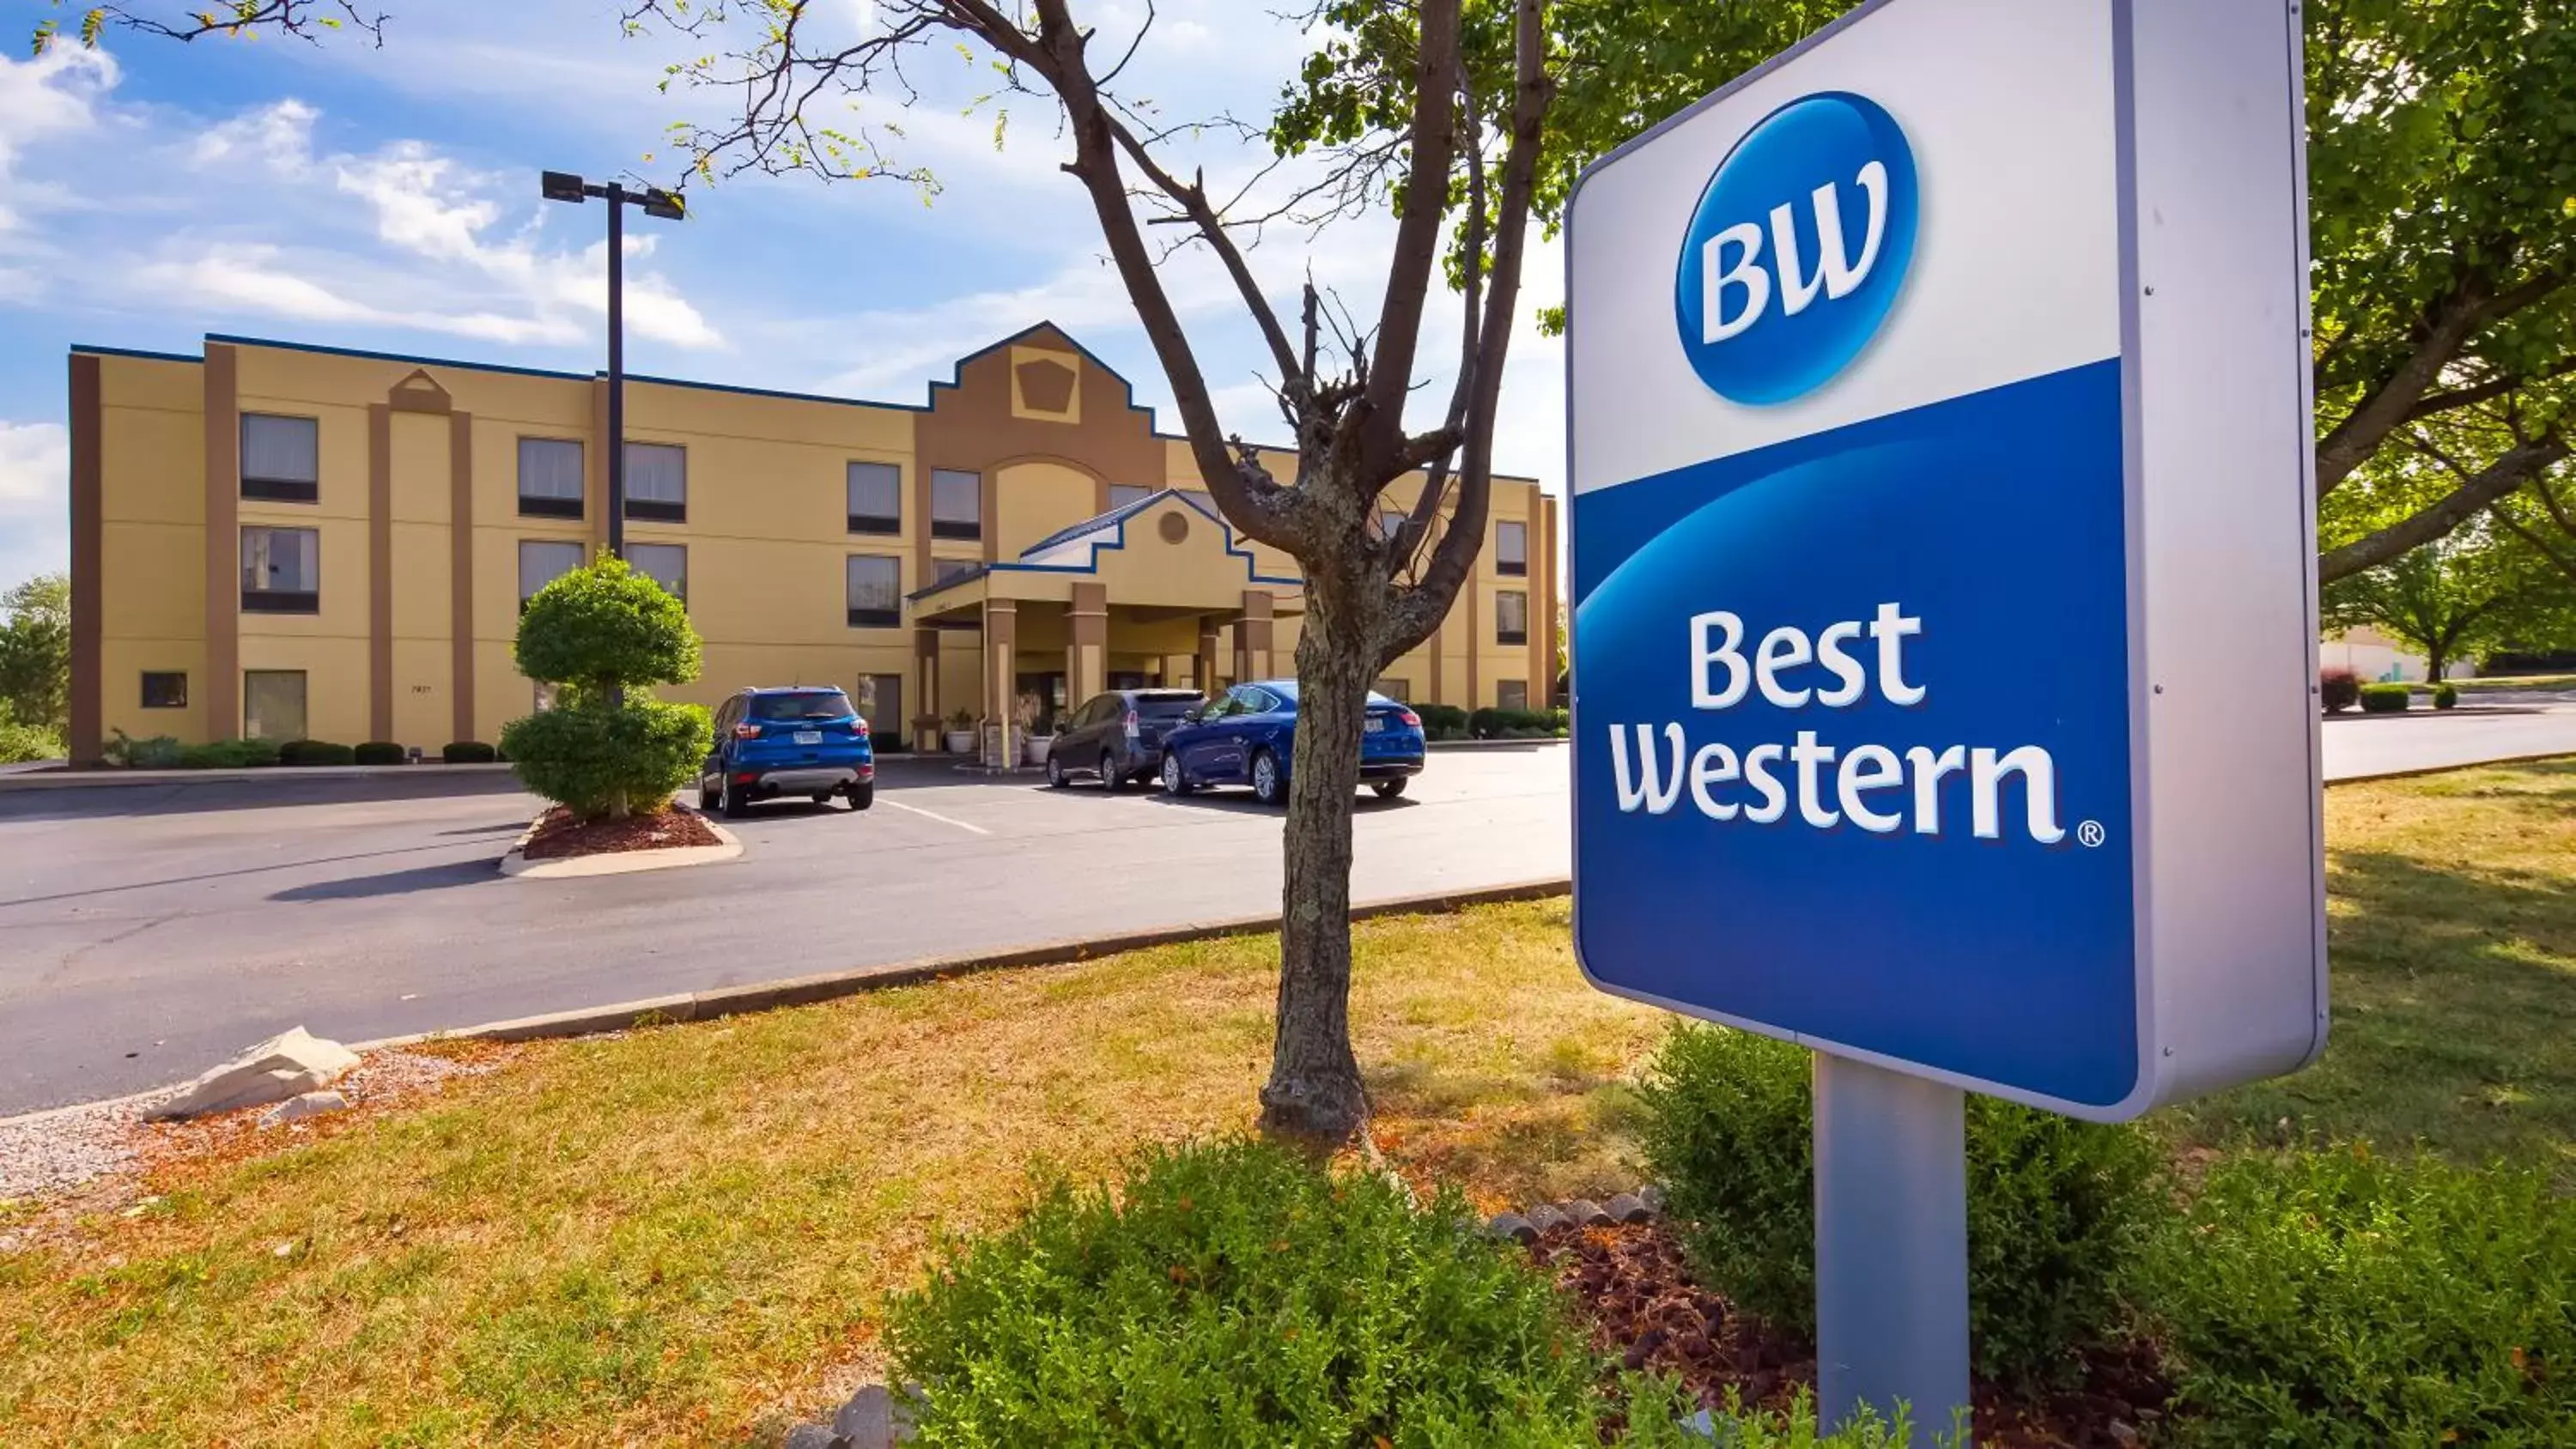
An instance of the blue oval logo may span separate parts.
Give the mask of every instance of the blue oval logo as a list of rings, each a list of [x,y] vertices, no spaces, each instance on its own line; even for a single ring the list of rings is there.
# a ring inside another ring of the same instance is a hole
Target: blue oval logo
[[[1920,205],[1912,150],[1894,118],[1876,102],[1849,92],[1823,92],[1790,102],[1763,119],[1720,162],[1702,195],[1683,242],[1676,280],[1676,317],[1683,349],[1703,382],[1722,397],[1744,404],[1776,404],[1807,394],[1843,370],[1877,334],[1903,285],[1914,247]]]

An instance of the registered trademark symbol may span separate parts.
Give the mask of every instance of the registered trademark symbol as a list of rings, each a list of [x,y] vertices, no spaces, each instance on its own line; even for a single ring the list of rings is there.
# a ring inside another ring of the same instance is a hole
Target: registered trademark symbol
[[[2085,820],[2079,824],[2076,834],[2080,844],[2088,848],[2100,847],[2106,839],[2105,829],[2099,821]]]

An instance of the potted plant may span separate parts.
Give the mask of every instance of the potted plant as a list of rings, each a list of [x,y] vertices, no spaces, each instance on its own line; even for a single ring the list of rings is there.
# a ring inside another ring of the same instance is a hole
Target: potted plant
[[[947,717],[944,742],[947,753],[967,756],[976,750],[976,718],[972,711],[961,707]]]
[[[1015,720],[1022,739],[1024,763],[1033,767],[1044,766],[1051,748],[1054,725],[1052,718],[1041,705],[1036,695],[1023,693],[1017,700],[1014,711]]]

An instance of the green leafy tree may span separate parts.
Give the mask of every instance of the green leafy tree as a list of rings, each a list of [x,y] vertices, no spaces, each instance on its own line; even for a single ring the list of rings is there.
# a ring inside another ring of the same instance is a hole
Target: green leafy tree
[[[1268,1127],[1338,1140],[1361,1128],[1368,1108],[1348,1029],[1352,815],[1368,684],[1435,630],[1472,571],[1487,528],[1492,441],[1552,83],[1542,0],[1364,0],[1334,10],[1411,36],[1408,57],[1335,153],[1284,206],[1251,201],[1267,172],[1215,187],[1182,157],[1200,128],[1173,123],[1118,84],[1143,30],[1106,36],[1096,0],[874,0],[873,23],[856,37],[809,0],[637,0],[629,20],[701,36],[703,59],[675,67],[675,78],[726,96],[723,122],[677,130],[694,175],[707,179],[748,169],[934,184],[904,163],[902,131],[870,116],[915,101],[921,68],[953,49],[983,74],[991,110],[1032,104],[1054,118],[1065,170],[1097,221],[1108,256],[1168,381],[1193,460],[1213,500],[1237,533],[1290,554],[1302,568],[1305,610],[1296,651],[1301,721],[1288,765],[1280,980],[1271,1074],[1260,1095]],[[1197,346],[1160,266],[1173,246],[1203,247],[1225,272],[1244,322],[1262,340],[1278,410],[1298,449],[1294,478],[1274,477],[1259,451],[1223,429]],[[1306,210],[1374,209],[1387,196],[1402,198],[1376,311],[1365,323],[1308,282],[1292,317],[1258,281],[1249,250],[1263,224]],[[1457,214],[1464,295],[1453,385],[1408,426],[1408,402],[1440,341],[1423,333],[1450,215]],[[1411,475],[1427,479],[1401,525],[1381,528],[1385,490]],[[1481,79],[1464,62],[1469,11],[1493,57]],[[1259,132],[1222,119],[1209,123],[1230,136]]]
[[[693,777],[712,743],[710,716],[702,707],[655,701],[644,694],[651,686],[686,683],[700,672],[701,645],[680,601],[618,558],[604,556],[551,582],[530,600],[521,618],[513,652],[523,675],[561,687],[559,706],[510,722],[500,741],[522,783],[584,819],[625,816],[638,806],[657,810],[670,794]]]
[[[2576,586],[2555,576],[2538,554],[2503,530],[2477,526],[2416,548],[2394,560],[2333,582],[2323,592],[2323,617],[2330,627],[2368,626],[2426,656],[2428,677],[2438,682],[2456,661],[2509,644],[2537,642],[2560,631]]]
[[[70,659],[70,599],[68,575],[58,572],[30,578],[0,595],[0,682],[0,713],[19,724],[59,734],[67,723]]]
[[[2351,576],[2459,529],[2518,488],[2566,476],[2571,444],[2567,413],[2576,366],[2576,13],[2560,0],[2310,0],[2305,12],[2321,580]],[[1549,32],[1561,84],[1535,193],[1539,216],[1554,228],[1583,169],[1611,149],[1846,12],[1853,0],[1757,5],[1670,0],[1556,0]],[[1271,133],[1281,151],[1345,142],[1384,120],[1406,69],[1412,30],[1360,0],[1321,8],[1335,29],[1282,99]],[[1466,49],[1477,94],[1490,103],[1506,73],[1493,2],[1469,6]]]

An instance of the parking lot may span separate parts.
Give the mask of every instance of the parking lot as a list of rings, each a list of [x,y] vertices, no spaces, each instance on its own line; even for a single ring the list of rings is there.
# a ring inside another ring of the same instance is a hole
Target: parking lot
[[[505,776],[374,782],[273,779],[0,794],[0,1115],[133,1091],[187,1077],[262,1036],[299,1023],[339,1040],[366,1039],[665,994],[1091,934],[1276,911],[1282,816],[1230,791],[1185,799],[963,775],[936,761],[889,761],[873,810],[774,803],[731,825],[747,846],[742,859],[708,867],[556,881],[502,879],[493,862],[539,807]],[[1566,752],[1558,746],[1439,753],[1401,800],[1358,796],[1355,898],[1360,901],[1565,874],[1569,863]]]

